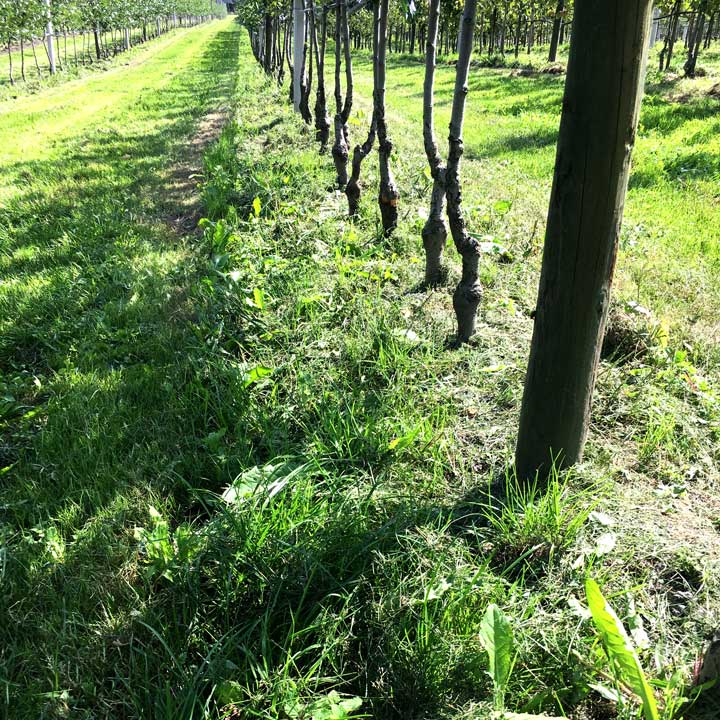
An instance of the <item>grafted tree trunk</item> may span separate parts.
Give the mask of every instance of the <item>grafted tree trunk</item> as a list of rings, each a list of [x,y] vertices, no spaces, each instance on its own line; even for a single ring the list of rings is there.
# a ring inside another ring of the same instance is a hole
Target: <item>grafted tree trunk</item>
[[[522,407],[516,456],[517,475],[524,480],[547,472],[554,459],[559,467],[572,465],[582,459],[589,423],[592,396],[607,315],[631,158],[643,90],[652,0],[576,0],[570,54],[532,343]]]
[[[327,11],[323,8],[321,26],[321,39],[319,47],[315,23],[312,24],[312,38],[313,48],[316,56],[317,80],[316,100],[314,109],[315,117],[316,138],[321,146],[321,151],[324,151],[329,140],[330,128],[330,119],[327,113],[327,105],[325,85],[325,58],[327,23]],[[311,0],[312,13],[314,18],[314,7]]]
[[[439,20],[440,0],[430,0],[428,11],[426,61],[423,100],[423,134],[425,151],[433,180],[433,185],[429,215],[422,231],[422,237],[426,260],[424,281],[427,286],[434,286],[442,282],[443,272],[442,259],[447,237],[447,230],[443,215],[445,203],[445,178],[446,170],[439,152],[434,129],[434,81],[437,58],[437,40]]]
[[[557,58],[557,53],[562,25],[562,21],[565,9],[565,0],[558,0],[553,23],[551,41],[548,59],[548,62],[555,62]]]
[[[301,73],[299,110],[303,119],[308,125],[312,123],[313,117],[309,105],[313,74],[313,56],[312,51],[308,54],[308,45],[307,41],[309,28],[307,21],[310,15],[306,15],[303,51],[302,56],[302,62],[303,68]],[[306,65],[308,69],[307,74],[305,70]]]
[[[462,276],[453,296],[453,303],[458,325],[457,336],[459,342],[466,342],[474,334],[476,313],[481,298],[482,290],[478,278],[479,250],[477,241],[468,235],[462,211],[462,198],[460,180],[460,163],[463,152],[463,141],[462,136],[465,106],[468,92],[468,77],[477,4],[477,0],[465,0],[464,8],[459,36],[459,50],[449,136],[449,150],[446,177],[447,210],[451,233],[456,247],[462,259]]]
[[[399,194],[390,165],[390,158],[393,146],[388,134],[385,113],[386,73],[386,58],[388,11],[389,4],[388,0],[378,0],[380,7],[378,38],[378,46],[376,54],[377,77],[374,98],[375,120],[377,124],[377,131],[379,146],[379,168],[380,178],[378,199],[384,232],[387,236],[396,228],[398,214],[397,207]]]
[[[361,187],[359,182],[362,163],[372,150],[376,135],[376,112],[374,106],[369,131],[366,140],[362,145],[356,145],[353,152],[351,176],[345,191],[347,196],[350,216],[357,215],[361,194]],[[373,36],[372,40],[373,56],[373,79],[375,88],[378,82],[377,59],[380,1],[375,0],[373,7]]]
[[[347,22],[345,11],[345,0],[339,0],[336,7],[335,38],[335,99],[336,111],[334,119],[334,130],[335,140],[332,151],[337,176],[336,181],[340,189],[344,190],[348,182],[347,165],[349,156],[347,119],[345,115],[345,108],[351,107],[352,98],[348,107],[347,97],[343,107],[341,81],[343,24]],[[352,80],[352,70],[348,72],[346,66],[346,76]],[[352,94],[352,88],[346,88],[346,94]]]

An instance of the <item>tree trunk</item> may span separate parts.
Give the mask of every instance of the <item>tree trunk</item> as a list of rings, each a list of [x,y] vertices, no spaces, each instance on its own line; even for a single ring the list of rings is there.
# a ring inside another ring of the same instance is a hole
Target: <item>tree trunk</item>
[[[370,153],[374,145],[376,134],[376,110],[374,106],[370,126],[365,143],[356,145],[353,152],[351,176],[345,191],[348,200],[349,212],[350,217],[355,216],[358,212],[361,194],[361,187],[359,181],[362,162]],[[378,59],[377,59],[379,23],[380,1],[375,0],[373,10],[373,37],[372,41],[373,57],[373,73],[374,89],[373,98],[375,101],[375,91],[378,81]]]
[[[313,116],[309,106],[311,89],[312,89],[313,65],[313,55],[311,50],[308,54],[308,45],[307,40],[309,33],[309,27],[308,22],[312,16],[306,13],[305,17],[304,40],[302,58],[301,87],[301,96],[299,109],[303,119],[308,125],[312,123]],[[305,70],[306,65],[308,69],[306,74]],[[315,19],[312,19],[313,24]]]
[[[538,472],[547,473],[552,462],[563,468],[581,460],[589,425],[591,402],[607,316],[628,178],[644,83],[652,0],[576,0],[569,60],[533,337],[522,407],[516,456],[516,471],[521,479],[532,479]]]
[[[21,76],[23,81],[26,82],[25,62],[24,47],[24,43],[23,28],[20,31],[20,43],[21,65]]]
[[[42,73],[39,64],[38,60],[35,45],[34,38],[35,37],[31,36],[31,44],[34,61],[36,67],[36,71],[38,75],[38,78],[42,78]]]
[[[316,102],[314,107],[315,117],[316,139],[321,144],[321,152],[325,150],[329,140],[330,126],[330,118],[328,117],[325,84],[325,61],[327,18],[327,10],[323,8],[322,12],[320,48],[318,44],[315,22],[312,26],[312,37],[313,47],[316,55],[317,81]],[[313,16],[314,12],[313,0],[310,0]]]
[[[272,31],[273,26],[271,17],[269,13],[265,13],[264,20],[264,69],[266,73],[270,74],[272,71],[273,32]]]
[[[659,69],[661,72],[668,69],[672,57],[674,44],[677,33],[678,22],[682,4],[682,0],[676,0],[670,15],[668,26],[668,31],[665,38],[663,48],[660,53],[659,60]]]
[[[93,30],[96,56],[97,60],[100,60],[102,55],[101,50],[99,34],[99,30],[97,25],[95,25]]]
[[[707,0],[704,0],[701,4],[698,11],[696,22],[695,22],[693,35],[689,43],[689,48],[688,57],[684,66],[685,75],[690,78],[694,78],[695,76],[697,62],[704,34],[705,14],[707,7]]]
[[[550,48],[548,59],[548,62],[556,62],[557,58],[557,54],[563,17],[565,9],[565,0],[558,0],[553,24]]]
[[[11,86],[15,86],[15,81],[13,71],[13,63],[11,47],[12,40],[9,36],[8,41],[7,48],[9,63],[9,81]]]
[[[422,237],[426,260],[424,282],[427,287],[437,286],[442,280],[444,273],[442,261],[447,237],[447,230],[443,215],[445,204],[445,188],[446,169],[442,162],[437,143],[434,127],[434,81],[437,58],[437,41],[440,5],[440,0],[430,0],[428,11],[426,56],[423,101],[423,135],[425,151],[433,180],[433,185],[429,216],[422,230]]]
[[[477,0],[465,0],[464,8],[459,36],[459,49],[449,135],[449,149],[446,178],[447,211],[451,233],[456,247],[462,259],[462,276],[453,296],[453,303],[458,325],[457,336],[458,342],[467,342],[474,333],[476,313],[481,297],[482,291],[478,278],[479,250],[477,241],[469,236],[462,212],[462,199],[460,179],[460,163],[463,152],[463,141],[462,137],[465,107],[468,90],[468,76],[472,47],[472,35],[474,27],[477,5]]]
[[[712,39],[715,24],[717,16],[717,11],[711,15],[708,25],[708,29],[703,46],[704,49],[709,49]]]
[[[339,188],[343,191],[348,182],[347,165],[349,155],[345,122],[343,118],[343,106],[341,82],[342,56],[342,36],[343,10],[345,0],[338,0],[335,10],[335,101],[336,111],[334,119],[334,132],[335,140],[332,151],[337,176],[336,181]]]
[[[380,6],[377,58],[377,78],[374,99],[375,116],[379,146],[379,166],[380,178],[378,199],[385,236],[391,234],[396,227],[398,214],[397,207],[399,194],[390,165],[390,158],[393,146],[387,132],[385,113],[387,28],[389,0],[379,0]]]

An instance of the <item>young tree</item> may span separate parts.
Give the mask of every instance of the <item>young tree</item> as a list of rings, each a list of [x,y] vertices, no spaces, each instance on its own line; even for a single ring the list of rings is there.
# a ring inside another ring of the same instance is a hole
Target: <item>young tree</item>
[[[361,145],[356,145],[353,151],[351,175],[345,191],[348,201],[350,216],[354,216],[358,211],[361,193],[361,189],[359,180],[362,162],[370,153],[374,145],[376,134],[376,112],[375,103],[376,95],[375,90],[378,84],[378,37],[380,21],[380,0],[375,0],[373,7],[373,38],[372,36],[374,97],[373,110],[369,131],[365,142]]]
[[[457,321],[457,334],[458,342],[467,342],[474,333],[477,308],[481,300],[482,290],[478,276],[479,250],[477,241],[468,234],[462,211],[462,198],[460,180],[460,163],[463,152],[463,141],[462,136],[465,106],[468,89],[468,76],[477,4],[477,0],[465,0],[464,8],[458,40],[459,48],[449,136],[449,149],[446,173],[446,189],[447,211],[450,228],[454,243],[462,259],[462,272],[461,279],[453,295],[453,304]]]
[[[347,167],[349,152],[349,132],[348,123],[353,101],[353,83],[352,64],[349,43],[349,35],[347,9],[347,0],[337,0],[335,30],[335,94],[336,111],[334,121],[335,142],[332,149],[332,153],[337,175],[337,183],[340,189],[344,190],[348,182]],[[341,75],[344,45],[344,53],[346,84],[345,100],[343,104],[341,80]]]
[[[422,231],[422,237],[426,260],[425,267],[425,284],[430,287],[439,284],[443,274],[442,259],[448,233],[444,218],[446,184],[445,179],[446,170],[439,151],[434,128],[434,82],[437,57],[437,40],[440,11],[440,0],[430,0],[428,13],[426,59],[423,98],[423,133],[424,145],[433,183],[429,215]]]
[[[314,109],[315,118],[316,138],[321,145],[321,151],[325,150],[329,139],[330,127],[330,119],[327,113],[327,106],[325,84],[325,56],[327,33],[327,8],[322,8],[320,43],[318,43],[313,0],[310,0],[312,19],[311,29],[313,50],[316,58],[317,78],[316,103]]]
[[[385,111],[387,33],[389,0],[378,0],[379,6],[378,39],[376,57],[376,81],[373,95],[374,111],[374,117],[377,127],[380,181],[379,186],[378,200],[384,233],[388,236],[396,228],[398,213],[397,208],[399,193],[390,165],[390,158],[393,146],[388,134]]]
[[[570,53],[532,343],[522,406],[516,456],[516,467],[519,478],[532,478],[538,471],[546,472],[552,460],[565,467],[581,460],[589,425],[591,403],[606,321],[630,165],[643,88],[652,0],[576,0]]]

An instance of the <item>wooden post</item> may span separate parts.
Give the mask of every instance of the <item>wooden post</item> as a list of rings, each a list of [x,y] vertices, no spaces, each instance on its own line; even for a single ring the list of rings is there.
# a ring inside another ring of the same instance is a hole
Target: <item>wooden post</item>
[[[50,0],[45,0],[46,16],[47,21],[46,34],[46,42],[51,75],[55,74],[57,70],[56,65],[55,49],[53,40],[54,34],[51,12]]]
[[[293,77],[293,99],[295,112],[299,112],[302,94],[302,75],[304,71],[303,62],[303,53],[305,42],[305,29],[304,6],[303,0],[293,0],[293,64],[294,68]]]
[[[591,401],[607,315],[630,166],[644,82],[652,0],[577,0],[549,213],[531,351],[523,399],[515,465],[520,479],[532,478],[538,472],[546,473],[553,458],[561,468],[581,461],[589,424]]]

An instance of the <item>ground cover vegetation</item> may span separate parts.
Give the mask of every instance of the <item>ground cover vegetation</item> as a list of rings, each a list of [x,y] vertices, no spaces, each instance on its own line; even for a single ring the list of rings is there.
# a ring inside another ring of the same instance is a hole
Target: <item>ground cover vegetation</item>
[[[1,679],[6,717],[488,718],[495,709],[592,718],[717,717],[718,699],[712,687],[697,697],[713,668],[698,662],[718,624],[718,484],[717,221],[717,50],[703,51],[698,79],[681,78],[685,56],[649,74],[622,231],[616,285],[598,378],[585,462],[568,472],[553,468],[545,482],[518,482],[512,468],[563,91],[564,76],[544,72],[553,34],[520,71],[479,66],[461,53],[457,63],[421,63],[409,55],[351,50],[353,18],[370,18],[370,44],[379,49],[392,11],[386,2],[362,10],[339,6],[306,32],[319,68],[325,46],[335,54],[335,90],[345,60],[345,98],[336,96],[333,148],[324,107],[309,128],[288,106],[286,89],[251,63],[251,50],[265,64],[267,47],[232,21],[190,30],[143,56],[143,64],[50,91],[0,116],[3,144],[2,232],[3,535]],[[437,128],[459,119],[464,149],[458,217],[477,250],[477,277],[483,288],[474,333],[458,346],[450,297],[461,280],[466,257],[448,251],[431,283],[422,241],[447,169],[421,146],[428,102],[431,98]],[[351,132],[367,139],[357,158],[368,160],[376,136],[386,156],[347,177],[379,191],[346,196],[337,184]],[[226,105],[231,121],[204,155],[200,191],[205,219],[198,224],[191,158]],[[388,225],[382,184],[395,186],[395,219]],[[650,57],[655,69],[668,57],[663,42]],[[493,5],[479,2],[475,17],[484,23]],[[64,124],[45,116],[53,107],[63,107]]]

